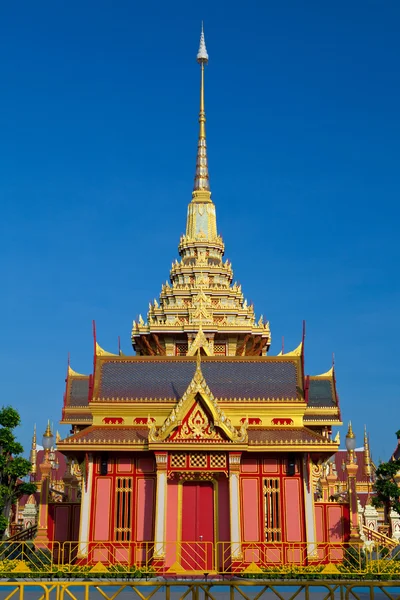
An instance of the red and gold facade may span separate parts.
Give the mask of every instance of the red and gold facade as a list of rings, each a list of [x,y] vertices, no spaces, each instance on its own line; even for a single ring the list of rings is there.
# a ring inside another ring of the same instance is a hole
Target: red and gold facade
[[[107,542],[127,561],[139,562],[149,552],[155,564],[163,564],[166,570],[210,570],[215,563],[255,562],[268,559],[272,563],[307,559],[317,541],[344,540],[346,532],[340,529],[346,506],[337,503],[334,515],[315,494],[320,466],[338,450],[339,440],[331,438],[332,426],[342,424],[333,370],[314,378],[304,374],[304,343],[290,353],[268,356],[271,336],[268,322],[255,316],[254,307],[246,302],[240,285],[234,283],[231,263],[223,261],[224,244],[217,230],[216,212],[210,191],[205,137],[204,72],[208,58],[202,34],[198,57],[201,69],[200,126],[195,183],[188,211],[186,232],[179,242],[180,261],[173,262],[169,282],[163,285],[159,299],[150,304],[146,322],[141,316],[132,328],[133,356],[108,353],[95,342],[94,371],[83,376],[69,368],[62,421],[72,425],[72,435],[58,443],[58,449],[81,466],[83,480],[79,540],[79,556],[103,561]]]

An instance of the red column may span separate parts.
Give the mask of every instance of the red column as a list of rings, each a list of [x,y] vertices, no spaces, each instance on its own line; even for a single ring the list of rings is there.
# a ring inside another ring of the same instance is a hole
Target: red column
[[[348,481],[348,491],[350,515],[350,543],[360,543],[360,536],[358,518],[358,508],[356,486],[356,475],[358,467],[354,460],[354,451],[350,451],[348,461],[346,466]]]
[[[35,545],[39,547],[48,547],[49,542],[48,533],[48,504],[49,488],[51,465],[49,460],[48,451],[45,451],[44,461],[39,466],[41,474],[40,500],[39,503],[38,526],[38,531],[35,540]]]

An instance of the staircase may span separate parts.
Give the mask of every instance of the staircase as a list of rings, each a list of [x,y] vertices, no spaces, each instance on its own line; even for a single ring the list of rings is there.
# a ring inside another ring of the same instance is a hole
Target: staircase
[[[362,530],[366,540],[375,542],[375,545],[382,546],[387,548],[391,551],[400,544],[398,541],[388,537],[387,536],[372,529],[363,524]]]
[[[22,530],[12,536],[11,536],[5,541],[9,542],[26,541],[32,540],[36,536],[37,530],[37,525],[35,525],[28,528]]]

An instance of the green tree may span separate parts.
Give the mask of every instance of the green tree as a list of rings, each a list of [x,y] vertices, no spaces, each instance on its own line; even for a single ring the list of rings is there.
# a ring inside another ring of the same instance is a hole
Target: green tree
[[[23,452],[23,448],[21,444],[16,441],[13,430],[20,424],[21,420],[18,411],[11,407],[7,406],[0,409],[0,536],[3,537],[9,523],[11,508],[18,498],[26,494],[32,494],[37,490],[36,485],[21,480],[31,472],[31,465],[30,461],[21,456]]]
[[[396,459],[385,463],[381,463],[377,469],[375,475],[374,491],[375,495],[372,499],[372,505],[378,508],[384,507],[387,521],[390,521],[389,516],[390,512],[392,509],[400,514],[400,491],[398,474],[400,470],[400,459]],[[397,438],[400,439],[400,430],[396,434]]]

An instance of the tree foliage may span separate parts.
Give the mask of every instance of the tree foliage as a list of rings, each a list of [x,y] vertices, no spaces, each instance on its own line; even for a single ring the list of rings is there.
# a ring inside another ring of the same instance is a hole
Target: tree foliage
[[[17,410],[9,406],[0,409],[0,535],[3,535],[8,526],[11,508],[18,498],[26,494],[34,493],[37,489],[35,484],[23,482],[22,478],[26,477],[31,471],[31,465],[30,461],[22,457],[23,449],[22,445],[16,441],[13,430],[20,424],[20,416]]]
[[[388,515],[391,509],[393,509],[400,514],[400,489],[396,480],[396,476],[400,469],[400,458],[389,462],[380,464],[376,471],[376,478],[374,486],[375,495],[372,499],[372,503],[376,508],[380,507],[384,507]]]

